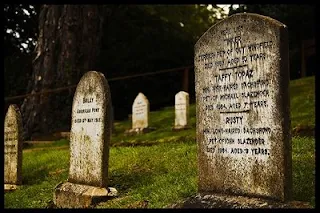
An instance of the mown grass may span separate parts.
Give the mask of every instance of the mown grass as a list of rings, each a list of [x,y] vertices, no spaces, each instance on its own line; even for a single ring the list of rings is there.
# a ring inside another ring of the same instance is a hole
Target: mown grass
[[[173,132],[172,128],[174,125],[174,107],[167,107],[162,109],[160,114],[159,111],[154,112],[150,112],[149,126],[156,129],[146,134],[132,135],[128,135],[122,134],[127,130],[131,128],[131,121],[117,122],[115,124],[115,130],[112,137],[111,142],[112,146],[122,145],[139,145],[143,144],[145,145],[157,143],[168,142],[173,142],[191,140],[195,140],[196,134],[195,127],[196,129],[196,124],[195,105],[190,105],[190,117],[189,124],[191,128],[183,131],[179,131]]]
[[[23,186],[22,184],[17,191],[5,193],[4,204],[5,208],[46,208],[53,199],[53,190],[56,185],[61,181],[66,180],[68,175],[69,159],[69,149],[50,149],[46,150],[37,150],[30,152],[23,151],[23,161],[22,172],[23,180],[22,178]]]
[[[315,76],[310,76],[312,77],[307,77],[302,79],[292,80],[290,83],[290,103],[291,117],[291,121],[292,129],[303,128],[308,128],[314,130],[315,124]]]
[[[195,140],[195,105],[190,105],[190,125],[191,129],[177,132],[171,130],[174,120],[174,114],[173,107],[167,107],[160,111],[150,113],[150,126],[157,129],[147,134],[132,136],[122,134],[131,127],[130,121],[116,122],[111,142],[109,162],[109,186],[116,188],[120,196],[106,202],[99,203],[95,208],[140,208],[147,203],[147,208],[164,208],[169,205],[196,194],[197,190],[197,148]],[[45,208],[52,205],[54,188],[59,182],[67,180],[69,163],[68,140],[61,140],[53,144],[38,144],[23,150],[23,185],[13,192],[5,193],[4,208]],[[315,137],[311,134],[299,136],[298,132],[292,139],[293,196],[293,200],[305,201],[315,205]],[[292,81],[290,85],[292,130],[303,126],[312,129],[315,123],[314,96],[314,77]]]

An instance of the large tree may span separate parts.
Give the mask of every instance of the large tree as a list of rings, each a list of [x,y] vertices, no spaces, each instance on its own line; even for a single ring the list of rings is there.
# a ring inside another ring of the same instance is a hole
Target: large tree
[[[96,64],[99,53],[102,34],[102,28],[104,21],[105,6],[97,5],[43,5],[39,17],[39,31],[37,43],[35,51],[35,57],[33,61],[33,71],[28,90],[31,93],[44,92],[51,89],[77,84],[84,72],[97,69]],[[29,138],[35,132],[48,133],[52,127],[60,127],[71,115],[71,98],[75,90],[71,89],[56,95],[45,93],[27,97],[24,101],[21,108],[24,120],[25,138]]]
[[[129,75],[190,65],[193,61],[193,46],[196,41],[217,19],[213,10],[208,10],[206,5],[72,5],[43,5],[39,17],[39,32],[33,60],[33,71],[27,93],[40,93],[26,98],[22,106],[26,139],[36,133],[47,133],[61,129],[66,130],[70,127],[72,99],[75,87],[82,75],[89,70],[96,70],[104,73],[107,78]],[[164,103],[165,99],[172,101],[168,95],[164,95],[165,92],[175,93],[175,89],[181,89],[174,77],[177,73],[170,73],[166,76],[150,76],[128,81],[118,81],[110,84],[112,94],[116,113],[122,110],[122,116],[130,113],[132,98],[137,95],[138,90],[146,90],[151,93],[150,98],[154,106],[156,101]],[[48,90],[69,86],[73,86],[66,90],[61,90],[57,93],[44,93]]]

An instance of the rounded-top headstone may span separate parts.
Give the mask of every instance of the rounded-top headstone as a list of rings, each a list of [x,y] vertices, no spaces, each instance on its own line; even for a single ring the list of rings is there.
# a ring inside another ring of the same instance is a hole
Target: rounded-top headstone
[[[188,126],[189,112],[189,95],[188,93],[184,91],[179,91],[175,96],[175,128],[183,128]]]
[[[290,200],[292,187],[291,176],[291,150],[289,96],[288,92],[289,84],[288,55],[287,27],[278,21],[268,17],[249,13],[242,13],[233,15],[217,23],[204,33],[195,46],[195,80],[196,102],[199,180],[198,191],[226,192],[237,194],[246,194],[254,196],[263,196],[283,200]]]
[[[4,184],[18,185],[22,184],[22,148],[23,144],[22,135],[22,119],[21,114],[17,105],[10,105],[7,112],[5,117],[4,128]]]
[[[109,147],[111,132],[111,96],[108,83],[103,74],[95,71],[90,71],[84,74],[77,86],[73,100],[72,113],[72,120],[70,136],[70,165],[68,182],[79,184],[101,187],[107,187],[108,167]]]
[[[149,124],[148,125],[149,117],[149,102],[147,98],[144,94],[140,92],[136,97],[133,103],[132,108],[132,129],[141,129],[148,128]]]

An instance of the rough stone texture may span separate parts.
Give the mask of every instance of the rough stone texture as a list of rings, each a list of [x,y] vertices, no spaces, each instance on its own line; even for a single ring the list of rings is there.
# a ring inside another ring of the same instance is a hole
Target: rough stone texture
[[[148,120],[149,122],[149,110],[150,110],[149,106],[149,102],[147,98],[143,93],[139,93],[135,99],[132,108],[132,129],[135,130],[142,130],[149,127]]]
[[[75,183],[101,187],[106,187],[107,185],[109,148],[111,132],[110,124],[111,118],[111,96],[109,86],[103,74],[93,71],[86,73],[79,82],[74,96],[72,111],[72,122],[70,136],[70,160],[69,177],[68,181]]]
[[[22,184],[22,148],[23,144],[22,133],[22,119],[21,114],[17,105],[10,105],[8,109],[7,113],[5,117],[4,128],[4,187],[5,191],[14,190],[18,187],[16,186]]]
[[[95,71],[90,71],[83,76],[77,86],[73,100],[72,113],[72,120],[70,135],[70,162],[68,182],[56,188],[54,197],[56,201],[55,205],[64,208],[73,208],[74,205],[82,206],[87,206],[91,200],[87,194],[83,194],[80,189],[83,188],[87,190],[89,186],[101,188],[106,188],[108,183],[108,168],[109,148],[111,132],[111,96],[108,83],[103,74]],[[77,189],[78,185],[81,188]]]
[[[111,131],[110,135],[112,135],[112,131],[113,133],[115,131],[115,127],[114,122],[115,124],[114,119],[114,109],[112,105],[111,107],[111,111],[110,115],[112,116],[110,116],[111,122]]]
[[[68,182],[64,182],[66,183],[61,183],[56,186],[56,190],[54,196],[55,208],[90,208],[92,205],[109,197],[117,196],[117,190],[111,187],[107,188],[103,188],[86,185],[76,184]]]
[[[195,46],[195,78],[197,126],[198,160],[199,175],[198,188],[199,192],[217,192],[257,196],[263,196],[284,201],[291,198],[292,179],[291,168],[291,145],[289,99],[288,90],[289,82],[287,29],[285,25],[273,19],[256,14],[244,13],[231,16],[211,27],[198,41]]]
[[[175,124],[174,128],[175,130],[179,129],[183,129],[188,128],[189,120],[189,95],[187,92],[181,91],[175,95]]]
[[[247,209],[251,208],[258,209],[269,209],[273,208],[284,209],[311,209],[313,208],[309,203],[305,202],[297,201],[283,202],[279,202],[275,200],[260,198],[249,197],[241,196],[236,196],[221,194],[196,194],[198,195],[185,199],[184,201],[169,205],[167,208],[178,208],[185,209],[183,208],[194,209],[210,209],[215,208],[219,209],[223,208],[238,209]]]

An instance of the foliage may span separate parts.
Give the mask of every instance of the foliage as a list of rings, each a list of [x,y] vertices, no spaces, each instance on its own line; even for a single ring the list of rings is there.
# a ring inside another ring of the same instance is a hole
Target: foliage
[[[105,22],[101,48],[97,66],[98,70],[104,73],[107,79],[140,73],[151,72],[159,70],[191,65],[193,64],[193,46],[199,36],[207,30],[216,20],[216,10],[207,10],[205,5],[117,5],[105,4]],[[12,50],[14,54],[24,54],[25,60],[20,57],[13,57],[9,52],[4,54],[6,58],[5,69],[5,97],[33,92],[26,85],[32,86],[35,82],[31,82],[33,53],[34,44],[29,42],[31,38],[34,43],[37,38],[39,12],[41,5],[33,5],[22,4],[18,5],[5,5],[5,42],[13,45]],[[152,98],[153,103],[159,102],[159,106],[164,106],[170,101],[164,94],[173,86],[173,93],[181,89],[181,72],[174,72],[162,75],[152,76],[115,82],[110,84],[112,91],[117,91],[118,96],[113,96],[113,102],[116,109],[116,118],[122,118],[127,114],[130,107],[126,102],[131,102],[139,91],[155,93],[158,97],[156,101]],[[28,43],[28,49],[20,51],[22,42]],[[15,32],[21,34],[19,40],[14,36]],[[30,15],[25,15],[24,10],[28,10]],[[8,33],[6,30],[12,28],[12,33]],[[20,98],[18,105],[23,102]],[[10,43],[9,39],[16,41]],[[127,88],[135,88],[134,90]]]
[[[32,43],[36,40],[37,34],[38,22],[38,18],[37,14],[39,13],[40,7],[39,5],[19,4],[4,4],[4,37],[5,51],[6,49],[5,56],[11,56],[14,54],[18,54],[21,52],[27,53],[33,51],[34,47],[34,43]],[[24,43],[29,45],[25,48],[21,45]]]
[[[40,5],[18,4],[5,4],[4,7],[4,75],[5,79],[4,86],[4,93],[6,97],[25,94],[29,78],[30,78],[32,70],[31,64],[32,60],[32,52],[35,46],[34,40],[36,40],[38,28],[38,13],[40,9]],[[21,100],[14,102],[10,102],[20,105],[23,101]],[[26,48],[23,44],[27,44]]]
[[[193,64],[193,54],[194,45],[198,37],[202,35],[216,20],[214,17],[215,12],[207,10],[205,6],[193,5],[114,5],[110,8],[110,14],[107,18],[101,51],[99,68],[104,73],[107,79],[111,79],[114,77],[130,75],[180,67],[188,66]],[[117,91],[117,96],[112,97],[115,109],[115,113],[116,119],[124,119],[132,107],[130,105],[139,92],[143,92],[148,97],[149,101],[153,103],[151,107],[155,110],[161,107],[168,105],[171,101],[170,96],[181,90],[181,79],[182,75],[181,71],[177,71],[159,75],[147,76],[132,79],[110,82],[111,91]],[[189,73],[194,73],[191,69]]]

